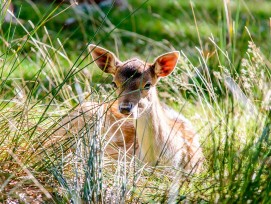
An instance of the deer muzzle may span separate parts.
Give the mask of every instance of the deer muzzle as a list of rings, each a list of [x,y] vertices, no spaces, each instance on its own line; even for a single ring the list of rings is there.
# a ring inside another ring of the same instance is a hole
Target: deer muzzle
[[[134,106],[133,103],[130,102],[126,103],[123,102],[119,104],[119,109],[120,113],[127,115],[129,115],[131,112]]]

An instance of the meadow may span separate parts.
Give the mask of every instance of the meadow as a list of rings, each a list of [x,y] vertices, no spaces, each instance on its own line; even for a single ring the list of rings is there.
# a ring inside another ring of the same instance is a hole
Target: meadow
[[[271,2],[262,0],[195,0],[191,1],[173,0],[165,1],[145,0],[129,0],[125,8],[116,7],[112,3],[75,5],[54,3],[47,1],[16,0],[12,2],[16,7],[14,22],[5,22],[4,17],[8,13],[6,5],[11,1],[1,1],[0,32],[0,203],[183,203],[271,203],[271,189],[271,141],[270,137],[271,119],[271,62],[270,58],[271,18],[270,14]],[[202,172],[193,175],[171,167],[161,166],[151,167],[133,158],[129,160],[121,156],[116,160],[103,156],[101,150],[105,141],[102,141],[101,123],[95,120],[93,125],[99,130],[91,135],[88,125],[82,134],[67,138],[54,138],[53,133],[56,126],[61,119],[85,101],[106,102],[116,98],[115,90],[111,84],[112,77],[100,71],[93,61],[87,48],[90,43],[99,45],[114,52],[122,61],[135,56],[151,62],[157,55],[174,50],[178,50],[182,53],[177,68],[169,77],[160,81],[158,85],[160,100],[190,119],[198,132],[206,160]]]

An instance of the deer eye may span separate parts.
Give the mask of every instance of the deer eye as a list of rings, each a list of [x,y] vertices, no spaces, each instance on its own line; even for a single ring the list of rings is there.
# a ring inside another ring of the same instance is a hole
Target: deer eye
[[[151,87],[151,83],[149,82],[147,82],[144,87],[145,90],[149,90]]]
[[[114,88],[117,88],[117,86],[115,82],[113,82],[111,83]]]

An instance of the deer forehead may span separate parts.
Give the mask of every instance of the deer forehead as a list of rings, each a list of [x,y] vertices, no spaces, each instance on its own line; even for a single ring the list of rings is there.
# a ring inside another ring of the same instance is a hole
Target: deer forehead
[[[115,74],[115,81],[122,84],[125,82],[136,84],[140,84],[145,82],[154,80],[155,76],[154,72],[151,68],[151,64],[144,62],[136,58],[135,58],[125,62],[118,66],[118,67]]]

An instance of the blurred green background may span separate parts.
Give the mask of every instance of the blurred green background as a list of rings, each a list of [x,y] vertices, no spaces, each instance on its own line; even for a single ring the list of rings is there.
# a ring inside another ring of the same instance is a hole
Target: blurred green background
[[[150,50],[162,49],[166,50],[170,46],[183,51],[193,59],[197,54],[195,47],[202,47],[203,51],[211,53],[214,49],[212,44],[209,39],[213,36],[215,42],[219,45],[227,46],[228,50],[231,51],[230,46],[237,46],[233,53],[229,53],[237,57],[242,56],[246,50],[248,41],[250,37],[246,29],[246,26],[256,44],[261,43],[261,49],[266,54],[270,54],[267,41],[270,37],[270,16],[271,2],[262,0],[244,0],[219,1],[213,0],[203,1],[199,0],[191,1],[171,0],[158,2],[154,0],[145,1],[133,0],[128,1],[126,7],[122,8],[108,4],[101,4],[100,6],[88,4],[82,4],[72,7],[68,4],[52,4],[51,1],[35,1],[37,2],[15,0],[13,2],[16,7],[16,16],[22,19],[27,30],[32,31],[30,21],[35,25],[36,35],[40,35],[40,39],[44,30],[45,25],[53,43],[57,44],[58,37],[67,51],[72,51],[73,54],[82,52],[87,43],[98,43],[101,45],[114,50],[116,46],[120,49],[120,53],[128,53],[132,55],[139,52],[143,56],[148,54]],[[12,27],[12,31],[7,32],[8,25],[2,25],[2,36],[13,35],[22,37],[25,32],[21,26]],[[24,38],[19,41],[15,41],[13,47],[23,42]],[[73,21],[68,25],[69,21]]]

